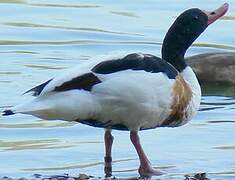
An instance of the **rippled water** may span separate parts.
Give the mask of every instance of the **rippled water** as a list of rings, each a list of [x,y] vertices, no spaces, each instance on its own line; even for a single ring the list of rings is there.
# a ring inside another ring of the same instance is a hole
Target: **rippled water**
[[[143,1],[109,1],[105,0],[99,1],[78,1],[74,0],[66,1],[59,0],[55,1],[19,0],[0,0],[0,53],[1,57],[0,64],[0,108],[4,109],[9,105],[14,105],[31,97],[19,96],[27,89],[60,73],[65,69],[78,64],[83,61],[89,61],[90,57],[114,54],[131,51],[144,52],[160,55],[161,42],[168,28],[177,15],[184,10],[191,7],[199,7],[212,10],[224,2],[220,0],[208,0],[201,2],[197,1],[175,0],[168,2],[162,0],[156,1],[151,0]],[[199,113],[190,123],[183,127],[171,129],[163,128],[142,132],[141,137],[143,145],[153,164],[163,169],[168,173],[163,178],[182,179],[184,174],[189,174],[199,172],[206,172],[214,179],[235,179],[235,117],[235,87],[209,85],[203,88],[204,95]],[[103,130],[89,127],[80,124],[57,121],[44,121],[27,115],[16,115],[0,119],[0,176],[31,177],[33,173],[50,174],[61,174],[66,173],[73,174],[86,173],[91,175],[103,177]],[[229,0],[231,7],[228,15],[208,28],[189,51],[188,55],[206,52],[231,51],[235,49],[234,36],[235,2]],[[136,177],[138,164],[137,156],[129,140],[127,132],[114,131],[115,139],[113,156],[114,160],[114,175],[121,178]]]

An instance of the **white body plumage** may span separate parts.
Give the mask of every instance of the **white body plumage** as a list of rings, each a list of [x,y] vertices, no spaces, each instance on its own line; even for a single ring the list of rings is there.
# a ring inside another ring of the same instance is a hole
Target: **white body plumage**
[[[88,91],[81,89],[74,89],[58,92],[52,90],[66,82],[74,78],[83,74],[92,72],[91,68],[98,62],[92,63],[81,65],[74,69],[54,79],[45,86],[40,95],[31,101],[17,106],[11,110],[15,113],[19,113],[30,114],[41,118],[50,120],[57,119],[68,121],[90,121],[89,125],[92,125],[92,121],[98,121],[101,127],[110,128],[114,125],[121,125],[125,127],[129,130],[147,129],[161,126],[165,119],[170,116],[172,109],[172,103],[174,103],[174,85],[176,81],[175,79],[171,79],[165,74],[161,72],[155,73],[147,72],[143,70],[126,70],[108,74],[93,73],[101,80],[101,83],[95,84],[90,91]],[[188,117],[182,117],[182,121],[179,123],[171,122],[171,126],[178,126],[186,123],[197,111],[200,103],[201,91],[195,75],[190,67],[188,67],[180,74],[192,91],[192,96],[185,110]]]

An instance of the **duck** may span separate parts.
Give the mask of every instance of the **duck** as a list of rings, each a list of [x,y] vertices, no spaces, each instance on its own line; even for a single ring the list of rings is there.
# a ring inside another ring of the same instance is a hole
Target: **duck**
[[[77,67],[34,87],[26,92],[36,97],[2,112],[2,116],[7,116],[19,113],[31,115],[48,120],[54,120],[73,121],[91,126],[105,129],[104,138],[105,151],[104,162],[104,170],[106,177],[112,176],[112,147],[114,139],[112,135],[112,130],[130,131],[130,139],[138,155],[140,164],[138,171],[141,177],[161,176],[164,173],[158,169],[153,167],[141,144],[139,136],[139,131],[163,127],[177,127],[183,125],[190,121],[199,109],[201,94],[201,89],[195,74],[190,66],[187,65],[184,57],[187,50],[191,45],[207,27],[221,17],[228,11],[229,5],[226,3],[214,11],[210,12],[204,11],[197,8],[188,9],[179,15],[169,29],[164,38],[162,48],[162,58],[146,53],[131,53],[118,58],[103,59],[81,64]]]
[[[208,84],[218,84],[235,85],[235,70],[234,72],[235,66],[235,53],[233,52],[212,52],[210,53],[205,53],[196,55],[189,57],[186,58],[186,61],[194,71],[201,85]]]

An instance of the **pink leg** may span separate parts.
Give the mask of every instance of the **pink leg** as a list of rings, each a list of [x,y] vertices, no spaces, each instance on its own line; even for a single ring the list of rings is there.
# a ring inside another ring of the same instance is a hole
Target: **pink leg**
[[[105,176],[108,177],[112,176],[112,158],[111,153],[112,149],[113,139],[114,139],[111,133],[111,130],[106,130],[104,135],[105,147],[105,156],[104,158],[105,162],[104,173],[105,171]]]
[[[131,131],[130,134],[130,138],[136,150],[139,157],[140,162],[139,173],[142,177],[146,177],[157,176],[164,174],[163,173],[156,169],[155,169],[152,167],[150,162],[145,154],[141,145],[140,142],[139,138],[138,133],[137,131]]]

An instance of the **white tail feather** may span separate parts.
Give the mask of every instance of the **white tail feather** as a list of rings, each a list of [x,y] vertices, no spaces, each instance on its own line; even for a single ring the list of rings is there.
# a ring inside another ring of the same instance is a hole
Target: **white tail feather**
[[[47,94],[42,96],[39,96],[32,100],[22,104],[16,106],[11,109],[11,113],[16,113],[29,114],[43,119],[52,120],[62,120],[71,121],[79,119],[87,119],[95,116],[100,109],[98,103],[95,101],[93,96],[89,92],[81,90],[69,90],[71,91],[60,92]]]

